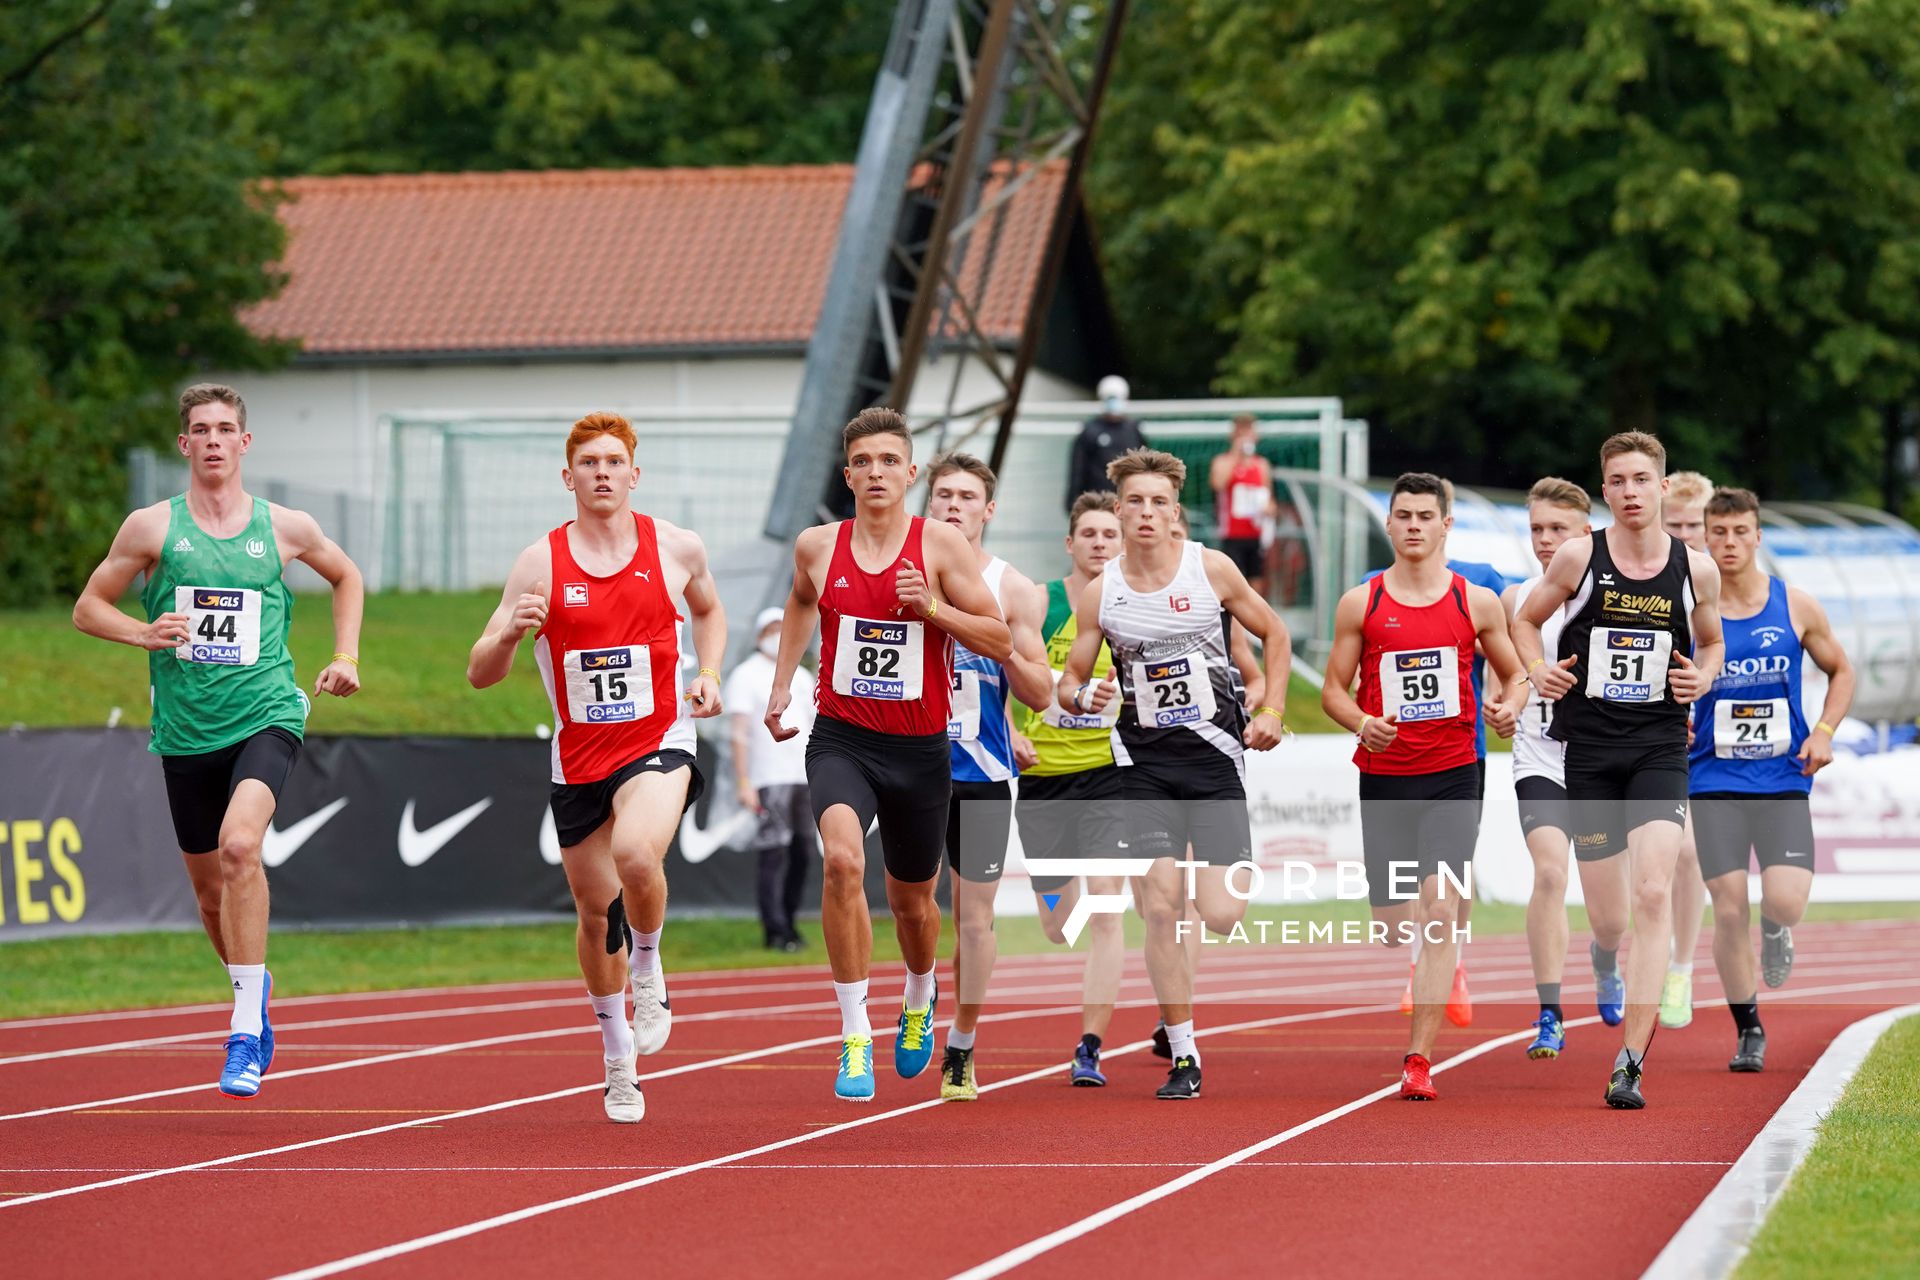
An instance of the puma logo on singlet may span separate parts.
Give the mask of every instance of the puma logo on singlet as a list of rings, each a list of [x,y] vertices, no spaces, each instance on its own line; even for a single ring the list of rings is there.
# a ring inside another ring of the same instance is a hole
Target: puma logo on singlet
[[[634,576],[639,576],[650,582],[650,571],[644,570],[634,570]]]

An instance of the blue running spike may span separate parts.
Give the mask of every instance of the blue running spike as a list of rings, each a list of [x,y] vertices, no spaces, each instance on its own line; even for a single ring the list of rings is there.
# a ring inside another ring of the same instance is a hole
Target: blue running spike
[[[1056,909],[1062,895],[1057,893],[1040,895],[1050,911]]]

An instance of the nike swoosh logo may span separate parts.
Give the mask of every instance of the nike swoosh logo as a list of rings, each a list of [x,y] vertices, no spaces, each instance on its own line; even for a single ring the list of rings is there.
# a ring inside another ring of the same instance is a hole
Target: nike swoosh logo
[[[271,868],[280,866],[290,858],[323,826],[348,803],[348,797],[341,797],[282,831],[276,830],[271,822],[262,835],[261,860],[264,866]]]
[[[488,796],[423,831],[415,828],[415,802],[410,798],[403,811],[398,832],[398,853],[404,865],[412,869],[424,864],[492,804],[492,798]]]
[[[679,851],[688,863],[698,864],[706,860],[721,848],[752,830],[757,823],[755,816],[748,810],[741,808],[725,821],[702,830],[694,821],[691,811],[684,817],[679,829]]]

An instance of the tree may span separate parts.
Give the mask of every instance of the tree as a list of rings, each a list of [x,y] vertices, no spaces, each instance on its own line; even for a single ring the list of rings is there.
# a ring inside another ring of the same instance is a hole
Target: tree
[[[237,75],[212,89],[224,107],[272,142],[268,162],[275,174],[827,162],[852,159],[891,20],[890,6],[853,0],[429,0],[405,6],[382,0],[319,0],[302,6],[263,6],[233,19],[230,30]]]
[[[1179,227],[1192,251],[1182,265],[1190,279],[1217,281],[1175,317],[1190,329],[1221,334],[1215,385],[1223,391],[1339,394],[1386,429],[1376,454],[1453,461],[1463,477],[1519,483],[1614,429],[1660,429],[1677,457],[1778,493],[1857,485],[1875,470],[1886,406],[1913,401],[1920,370],[1920,126],[1911,107],[1920,64],[1920,3],[1802,5],[1781,0],[1596,0],[1439,5],[1411,0],[1280,0],[1254,7],[1223,0],[1146,0],[1193,41],[1130,42],[1121,75],[1170,84],[1151,101],[1125,105],[1155,120],[1116,126],[1151,142],[1101,170],[1103,205],[1116,210],[1121,183],[1155,196],[1106,232],[1120,275],[1142,273],[1126,253],[1141,225]]]
[[[0,603],[22,603],[76,592],[124,513],[124,452],[133,445],[169,446],[177,426],[169,391],[198,366],[250,367],[272,362],[280,352],[249,335],[235,313],[278,287],[269,268],[283,241],[268,201],[249,192],[259,161],[199,99],[194,88],[223,73],[218,35],[220,7],[202,0],[177,0],[169,10],[123,0],[89,0],[85,5],[12,4],[0,18],[0,242],[0,547]]]

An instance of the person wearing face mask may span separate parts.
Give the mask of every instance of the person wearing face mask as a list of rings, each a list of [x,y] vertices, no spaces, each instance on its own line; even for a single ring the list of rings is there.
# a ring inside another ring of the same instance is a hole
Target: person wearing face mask
[[[756,650],[731,671],[722,694],[722,704],[730,709],[730,742],[739,803],[760,820],[751,845],[758,857],[758,907],[768,949],[796,952],[805,945],[794,923],[810,864],[817,854],[805,765],[806,741],[814,716],[814,675],[803,667],[796,669],[793,719],[800,733],[782,742],[758,730],[757,709],[764,707],[772,687],[784,610],[769,606],[756,617]]]
[[[1259,595],[1267,594],[1262,538],[1263,526],[1270,524],[1275,508],[1270,463],[1257,452],[1257,423],[1250,413],[1235,416],[1227,448],[1211,460],[1208,481],[1216,502],[1216,524],[1220,549],[1230,557]]]
[[[1084,492],[1113,492],[1114,485],[1107,475],[1108,464],[1130,450],[1148,447],[1137,421],[1125,414],[1130,388],[1125,379],[1116,375],[1108,375],[1099,381],[1097,393],[1103,412],[1085,422],[1072,447],[1063,507],[1070,512],[1077,498]]]

